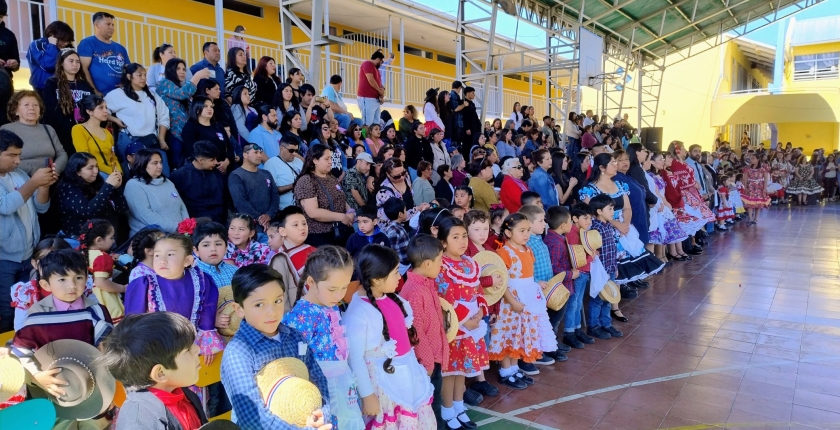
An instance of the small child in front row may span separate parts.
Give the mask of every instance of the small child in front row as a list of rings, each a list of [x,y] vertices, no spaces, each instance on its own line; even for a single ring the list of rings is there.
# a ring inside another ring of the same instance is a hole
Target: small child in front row
[[[98,359],[126,389],[127,393],[116,420],[116,430],[153,429],[169,429],[196,430],[208,421],[198,396],[186,388],[198,382],[200,359],[198,346],[194,343],[196,334],[194,326],[184,317],[174,312],[157,312],[155,313],[127,316],[103,343],[103,356]]]
[[[376,209],[369,206],[362,206],[356,212],[356,220],[358,227],[358,231],[353,233],[349,238],[346,245],[347,251],[355,258],[363,247],[369,244],[377,244],[388,247],[391,245],[388,238],[380,229],[377,224],[378,219]]]
[[[85,255],[88,262],[88,269],[93,276],[94,287],[93,291],[100,303],[107,307],[114,324],[118,324],[125,315],[125,309],[120,294],[125,292],[126,286],[114,283],[111,279],[114,267],[114,260],[109,253],[114,244],[115,229],[109,221],[102,219],[92,219],[83,224],[79,238],[81,242],[80,248]]]
[[[543,240],[549,252],[553,272],[565,274],[562,282],[564,287],[569,291],[570,296],[566,304],[558,311],[549,310],[549,316],[555,318],[557,326],[553,323],[553,327],[557,327],[562,320],[568,323],[570,319],[574,321],[573,313],[580,314],[579,302],[582,304],[582,293],[574,288],[575,280],[580,276],[581,272],[573,267],[569,253],[569,246],[565,236],[571,231],[573,226],[569,210],[563,206],[552,206],[546,211],[545,219],[548,226],[548,230]],[[568,330],[564,326],[562,342],[569,347],[578,348],[583,348],[583,343],[575,338],[574,329]]]
[[[441,271],[443,254],[443,245],[437,238],[424,234],[419,234],[410,241],[408,253],[412,268],[406,273],[406,281],[400,293],[400,297],[407,301],[413,310],[414,318],[413,325],[417,333],[418,342],[415,349],[418,361],[425,369],[430,378],[435,390],[432,406],[437,422],[437,429],[444,429],[446,425],[441,416],[442,365],[449,360],[449,347],[442,319],[442,311],[438,295],[438,288],[435,281]]]
[[[265,264],[252,264],[237,271],[232,281],[232,290],[237,314],[243,319],[238,330],[227,346],[221,365],[221,379],[233,406],[233,419],[242,429],[290,429],[294,427],[273,414],[265,405],[254,377],[265,365],[279,358],[290,357],[300,359],[307,367],[310,381],[318,387],[325,404],[323,408],[313,411],[307,422],[307,428],[313,427],[319,430],[330,430],[333,426],[324,417],[330,417],[328,384],[312,350],[299,332],[281,323],[285,310],[285,289],[279,274]]]
[[[217,288],[222,288],[231,285],[232,278],[238,267],[223,259],[226,253],[228,239],[227,234],[227,229],[221,224],[212,221],[198,224],[190,236],[193,244],[193,253],[199,258],[195,262],[195,266],[204,273],[212,278],[215,283]]]
[[[532,252],[526,245],[531,233],[530,223],[526,217],[518,212],[507,216],[500,229],[506,242],[497,251],[508,269],[510,279],[500,309],[499,318],[491,330],[490,359],[494,361],[501,361],[500,382],[514,389],[525,389],[535,381],[520,370],[517,361],[533,362],[541,357],[543,351],[553,351],[557,349],[556,337],[551,330],[546,309],[546,301],[539,286],[533,279],[534,257]]]
[[[109,335],[113,327],[111,318],[106,307],[98,303],[94,297],[86,297],[84,294],[87,277],[87,264],[83,255],[73,249],[62,249],[48,254],[39,260],[40,287],[49,292],[50,296],[43,298],[30,308],[21,328],[16,332],[11,342],[11,353],[18,357],[28,374],[27,381],[39,387],[52,396],[61,397],[66,393],[62,387],[67,384],[56,376],[62,368],[56,368],[46,371],[41,370],[50,363],[38,363],[34,356],[37,350],[53,341],[64,339],[77,340],[98,347],[102,339]],[[108,417],[101,418],[82,421],[70,421],[60,418],[56,419],[55,428],[66,429],[101,429],[108,426]]]
[[[449,359],[442,367],[443,383],[441,392],[442,402],[441,416],[447,423],[449,429],[465,428],[472,429],[477,427],[467,415],[464,403],[464,394],[466,390],[465,378],[481,376],[483,371],[489,369],[489,355],[484,337],[488,330],[488,324],[482,320],[488,311],[486,301],[482,295],[479,265],[471,258],[466,255],[469,242],[467,230],[462,221],[454,217],[446,217],[439,223],[437,236],[444,248],[442,269],[436,280],[439,296],[449,302],[456,314],[459,324],[458,332],[454,340],[449,343]],[[485,218],[485,226],[489,228],[489,224]]]
[[[228,230],[228,237],[229,241],[224,259],[237,267],[242,267],[254,263],[267,264],[270,260],[273,254],[268,245],[260,243],[255,239],[257,232],[257,227],[256,222],[250,215],[244,214],[235,214],[229,223]]]
[[[599,256],[610,279],[615,281],[618,271],[617,257],[618,253],[617,240],[617,230],[610,223],[614,214],[614,206],[612,198],[606,194],[601,194],[590,199],[589,205],[595,216],[592,222],[592,228],[598,231],[602,238],[602,245]],[[612,318],[610,313],[611,304],[600,297],[600,293],[593,296],[590,292],[588,335],[600,339],[609,339],[613,337],[622,337],[623,333],[613,327],[611,323]]]
[[[492,207],[490,213],[490,230],[487,241],[484,244],[484,249],[495,251],[501,244],[500,227],[505,218],[509,215],[509,211],[503,207]]]
[[[146,276],[154,273],[153,266],[154,248],[156,241],[165,236],[164,232],[156,228],[146,228],[137,233],[132,239],[131,244],[132,255],[137,263],[130,273],[129,278],[129,283],[138,278]]]
[[[412,347],[417,344],[417,333],[412,325],[413,315],[410,305],[394,293],[400,281],[398,256],[394,250],[378,245],[369,245],[361,251],[357,260],[357,268],[362,287],[349,305],[344,315],[344,319],[349,346],[349,364],[357,378],[358,393],[362,400],[362,414],[368,417],[367,428],[391,430],[406,429],[434,429],[436,424],[435,416],[431,407],[434,389],[426,370],[419,363]]]
[[[590,279],[590,265],[594,258],[586,252],[586,264],[575,268],[579,272],[579,276],[574,279],[574,292],[570,297],[568,302],[575,301],[575,305],[568,305],[564,325],[564,333],[563,342],[567,345],[574,348],[583,348],[583,344],[594,344],[595,340],[584,332],[581,325],[581,310],[583,306],[583,302]],[[589,206],[583,202],[571,207],[571,219],[572,223],[570,232],[565,237],[568,245],[582,245],[581,236],[581,231],[588,231],[592,225],[592,218]],[[578,310],[573,313],[572,308],[573,307]]]
[[[344,296],[353,273],[353,260],[346,249],[328,245],[319,248],[309,256],[300,282],[307,285],[307,292],[283,318],[283,324],[298,331],[310,347],[327,380],[330,401],[331,421],[335,428],[342,430],[364,430],[365,426],[361,413],[355,379],[347,361],[348,355],[348,345],[338,306]]]
[[[734,208],[729,199],[729,190],[727,184],[729,181],[729,176],[725,175],[722,175],[719,180],[720,184],[718,188],[719,204],[717,210],[717,219],[719,228],[723,229],[727,229],[726,224],[732,223],[735,216]]]
[[[408,234],[403,225],[407,218],[406,206],[404,201],[395,197],[391,197],[384,202],[382,208],[384,214],[388,220],[383,222],[381,226],[382,231],[389,239],[389,247],[398,253],[399,261],[399,272],[401,276],[405,274],[409,267],[409,263],[407,255],[407,250],[410,239]]]
[[[274,254],[268,265],[281,275],[286,293],[286,312],[290,311],[303,292],[298,290],[298,285],[308,257],[317,249],[303,242],[308,238],[308,225],[302,209],[296,206],[288,206],[279,212],[271,222],[266,232],[269,238],[269,245]]]
[[[547,245],[543,241],[543,235],[546,229],[545,214],[544,207],[530,204],[521,206],[519,213],[524,214],[530,223],[530,236],[526,244],[534,256],[534,280],[539,286],[541,292],[546,290],[547,283],[555,274]],[[559,343],[556,350],[543,350],[543,356],[534,363],[529,363],[520,361],[519,366],[528,375],[538,374],[539,370],[533,365],[550,365],[556,361],[560,362],[568,360],[565,354],[572,348]],[[554,334],[562,319],[562,314],[558,311],[546,309],[546,314]]]

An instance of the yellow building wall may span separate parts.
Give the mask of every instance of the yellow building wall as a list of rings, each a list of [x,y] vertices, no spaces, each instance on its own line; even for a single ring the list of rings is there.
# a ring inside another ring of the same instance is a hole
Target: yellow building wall
[[[840,52],[840,42],[824,43],[791,47],[790,61],[785,66],[785,87],[799,90],[808,90],[822,88],[840,88],[840,79],[828,79],[809,81],[793,81],[794,60],[797,55],[805,55]]]
[[[783,123],[777,124],[778,134],[778,141],[783,143],[792,142],[794,147],[800,147],[804,148],[804,154],[810,154],[814,149],[823,148],[829,152],[835,149],[840,149],[840,124],[823,122],[824,123]]]

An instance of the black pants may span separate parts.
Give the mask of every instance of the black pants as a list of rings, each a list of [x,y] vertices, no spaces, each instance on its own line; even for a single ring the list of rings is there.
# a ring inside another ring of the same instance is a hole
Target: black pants
[[[5,260],[0,260],[0,287],[6,294],[0,294],[0,333],[8,332],[13,330],[14,317],[15,312],[11,305],[10,288],[14,283],[28,281],[32,267],[28,258],[22,262],[17,262]]]
[[[442,378],[441,363],[435,363],[434,369],[430,378],[434,388],[434,393],[432,405],[432,408],[436,418],[438,430],[446,430],[447,428],[446,424],[441,415],[442,399],[441,395],[442,383]]]

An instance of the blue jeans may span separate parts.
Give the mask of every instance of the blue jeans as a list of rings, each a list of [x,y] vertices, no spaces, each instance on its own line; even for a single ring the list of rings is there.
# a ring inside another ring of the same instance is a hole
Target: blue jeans
[[[127,148],[133,140],[139,140],[143,141],[146,148],[154,150],[159,153],[162,159],[163,169],[163,176],[169,177],[170,171],[168,160],[165,152],[161,150],[158,142],[154,139],[154,135],[139,137],[133,137],[122,131],[118,136],[116,148],[117,157],[121,162],[125,172],[129,172],[129,168],[125,156],[125,152]]]
[[[183,141],[170,133],[167,133],[167,143],[169,147],[168,155],[172,161],[172,165],[177,169],[179,167],[183,164],[184,160],[183,154],[185,153]],[[185,152],[192,153],[192,148]]]
[[[349,114],[334,114],[335,119],[339,123],[339,127],[346,130],[350,127],[350,124],[356,124],[361,127],[363,125],[361,119],[355,118],[351,119]]]
[[[588,319],[590,328],[601,327],[611,327],[611,317],[610,312],[611,308],[611,304],[601,298],[599,294],[595,297],[591,297],[588,305],[589,312]]]
[[[378,124],[380,119],[381,104],[379,103],[378,99],[374,98],[359,97],[358,100],[359,107],[362,113],[362,123],[369,126],[373,124]]]
[[[581,272],[580,273],[579,277],[574,280],[574,293],[571,294],[565,306],[567,308],[566,313],[564,327],[564,332],[573,332],[577,329],[581,328],[581,312],[583,305],[583,300],[590,277],[589,273]]]

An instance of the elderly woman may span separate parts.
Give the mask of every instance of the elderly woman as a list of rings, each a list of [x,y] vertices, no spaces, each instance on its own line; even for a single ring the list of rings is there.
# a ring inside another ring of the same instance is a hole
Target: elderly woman
[[[21,151],[19,168],[31,177],[37,170],[43,168],[46,158],[52,159],[55,165],[56,173],[61,174],[66,166],[68,157],[54,129],[48,125],[38,124],[45,112],[45,107],[40,97],[36,92],[29,90],[15,92],[8,104],[8,118],[12,123],[3,125],[0,129],[14,132],[25,144]]]
[[[466,161],[463,155],[459,154],[454,154],[451,158],[450,166],[452,170],[452,177],[451,181],[452,186],[456,188],[464,183],[467,179],[467,173],[465,172],[466,166]]]
[[[432,185],[432,174],[433,168],[432,164],[427,161],[421,161],[418,165],[418,178],[413,182],[412,187],[414,191],[414,199],[416,204],[421,203],[430,203],[435,197],[435,191]]]
[[[523,167],[518,157],[507,158],[502,167],[502,174],[505,175],[502,182],[500,195],[502,204],[511,213],[517,213],[521,206],[521,196],[523,192],[528,191],[528,185],[522,180],[523,172]]]
[[[65,171],[59,184],[57,193],[61,217],[61,226],[63,233],[72,237],[77,237],[81,232],[81,227],[89,219],[107,219],[114,225],[118,225],[119,217],[128,211],[127,203],[121,188],[123,177],[121,170],[113,170],[104,180],[100,173],[97,157],[86,152],[78,152],[70,157]]]

